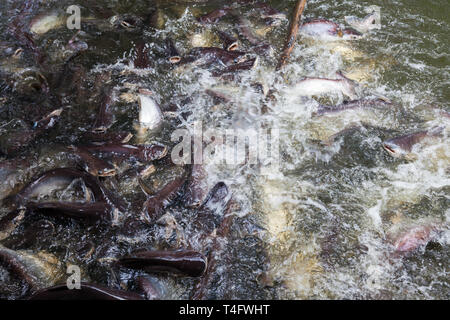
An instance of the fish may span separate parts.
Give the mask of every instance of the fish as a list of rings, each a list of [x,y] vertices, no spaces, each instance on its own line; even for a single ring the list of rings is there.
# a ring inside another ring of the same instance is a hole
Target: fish
[[[236,39],[229,35],[225,32],[219,30],[217,32],[219,36],[219,37],[223,43],[223,49],[227,50],[228,51],[234,51],[238,49],[239,45],[237,39]]]
[[[200,23],[205,24],[217,23],[218,22],[225,16],[228,15],[231,10],[232,9],[226,8],[222,8],[224,9],[219,9],[209,12],[209,13],[202,16],[197,19]]]
[[[231,200],[231,194],[227,185],[223,182],[219,182],[210,190],[206,198],[197,211],[197,216],[194,225],[195,223],[200,231],[200,241],[203,240],[212,233],[215,229],[219,227],[223,220],[226,212]]]
[[[173,273],[193,277],[199,277],[203,275],[207,267],[207,260],[205,256],[198,252],[189,250],[175,250],[161,251],[157,250],[153,251],[143,250],[138,250],[125,257],[119,259],[118,264],[123,267],[134,269],[141,269],[147,272],[156,272]]]
[[[73,154],[83,161],[83,166],[86,171],[94,176],[102,177],[115,176],[117,173],[116,167],[112,165],[101,159],[97,158],[87,151],[82,147],[69,146],[68,148],[73,152]]]
[[[389,100],[381,98],[376,98],[374,99],[362,99],[349,101],[345,101],[344,103],[334,106],[320,105],[318,108],[317,112],[312,115],[315,116],[320,116],[326,114],[340,113],[341,111],[358,109],[363,108],[382,107],[393,104]]]
[[[107,131],[114,123],[114,117],[111,111],[112,104],[111,91],[107,89],[104,89],[102,95],[101,104],[99,108],[97,116],[92,129],[92,132],[97,133],[103,133]]]
[[[80,289],[69,289],[66,284],[46,288],[36,292],[26,300],[144,300],[142,296],[136,293],[116,289],[108,288],[91,283],[81,282]]]
[[[236,51],[228,51],[221,48],[213,47],[195,47],[182,59],[186,62],[194,62],[197,64],[211,65],[209,64],[219,63],[227,66],[232,64],[241,62],[245,60],[246,52]]]
[[[193,164],[192,167],[191,176],[188,184],[186,190],[183,200],[184,205],[188,208],[195,208],[201,206],[204,202],[208,194],[207,173],[205,170],[204,165],[200,164]]]
[[[259,59],[258,57],[254,57],[256,58],[249,59],[245,61],[229,66],[221,70],[213,72],[212,74],[215,78],[216,77],[228,74],[232,74],[239,71],[243,71],[252,69],[257,66]]]
[[[41,213],[45,215],[56,216],[62,216],[89,221],[101,221],[99,220],[111,221],[115,218],[111,209],[107,203],[103,202],[80,203],[76,202],[39,202],[31,201],[26,204],[27,210]]]
[[[26,283],[28,287],[28,291],[32,291],[37,290],[47,285],[52,285],[62,277],[60,261],[54,256],[45,252],[34,253],[29,251],[17,250],[19,251],[12,250],[0,245],[0,264]]]
[[[181,61],[181,57],[172,39],[168,38],[166,41],[167,53],[168,57],[168,61],[172,64],[176,64],[180,62]]]
[[[29,26],[29,30],[34,34],[40,36],[52,30],[63,26],[66,20],[64,16],[57,13],[59,12],[51,12],[53,13],[39,15],[33,18]]]
[[[338,93],[343,94],[354,100],[356,99],[355,82],[347,78],[340,73],[337,73],[338,79],[316,78],[305,78],[296,83],[291,89],[288,89],[293,95],[308,96],[320,95],[334,93]]]
[[[144,91],[141,90],[138,96],[139,108],[140,106],[139,115],[139,122],[142,127],[148,130],[152,131],[158,129],[161,125],[163,121],[163,115],[161,110],[159,106],[153,98],[148,94]]]
[[[105,156],[124,158],[129,158],[145,162],[157,160],[164,158],[168,152],[168,147],[159,144],[137,145],[139,146],[124,144],[103,144],[105,145],[91,146],[86,146],[85,148],[87,151]]]
[[[143,219],[145,222],[150,224],[154,222],[158,219],[163,215],[165,209],[172,204],[179,195],[183,192],[183,188],[186,181],[186,177],[182,176],[177,178],[170,182],[166,185],[158,192],[154,195],[148,197],[143,206]],[[148,195],[150,195],[150,191],[143,181],[139,177],[139,183],[143,191]]]
[[[394,250],[394,255],[404,255],[408,253],[413,252],[420,247],[425,245],[433,239],[437,234],[438,228],[434,225],[425,224],[425,225],[415,226],[411,227],[407,230],[399,235],[393,242]]]
[[[19,151],[29,145],[29,144],[55,125],[61,114],[63,110],[62,108],[53,111],[49,114],[38,121],[34,123],[32,128],[10,132],[0,137],[0,150],[3,154],[7,155],[11,155]]]
[[[116,144],[125,144],[129,142],[133,136],[133,134],[129,132],[125,131],[120,131],[118,132],[104,132],[100,133],[96,132],[86,132],[83,136],[83,138],[93,145]]]
[[[122,211],[124,210],[124,205],[115,199],[109,190],[102,185],[97,178],[86,172],[69,168],[57,168],[45,172],[33,178],[31,182],[29,183],[16,194],[4,199],[4,203],[11,203],[15,206],[21,207],[25,207],[26,203],[39,196],[49,194],[56,189],[60,189],[64,188],[76,179],[81,179],[90,190],[94,196],[94,201],[102,202],[114,207]]]
[[[269,5],[267,3],[259,2],[253,6],[259,10],[261,14],[261,18],[266,19],[285,20],[287,19],[286,14],[280,12]]]
[[[359,32],[351,28],[342,29],[338,24],[328,20],[322,19],[316,19],[304,23],[299,27],[299,32],[302,36],[307,37],[323,40],[355,40],[360,39],[363,35]]]
[[[244,37],[253,47],[252,50],[256,53],[261,55],[268,54],[270,55],[273,50],[272,46],[267,42],[254,34],[255,33],[251,31],[249,27],[250,23],[247,19],[244,18],[239,16],[240,17],[236,17],[238,21],[239,25],[239,31],[240,35]]]
[[[9,237],[14,230],[21,224],[25,216],[26,210],[21,209],[17,209],[10,212],[0,219],[0,240],[3,240]]]
[[[427,138],[437,137],[442,134],[443,127],[434,127],[434,128],[411,133],[390,139],[383,142],[383,147],[388,153],[390,155],[394,157],[409,157],[412,151],[414,146],[422,142]]]
[[[344,18],[346,23],[352,27],[356,30],[362,33],[366,33],[371,30],[374,29],[381,28],[376,23],[379,18],[379,13],[375,11],[365,16],[367,17],[361,18],[361,19],[354,16],[345,16]]]

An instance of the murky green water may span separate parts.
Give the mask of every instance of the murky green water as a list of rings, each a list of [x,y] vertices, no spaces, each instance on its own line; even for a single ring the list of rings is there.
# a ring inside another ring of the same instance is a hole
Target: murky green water
[[[214,76],[208,68],[190,65],[172,66],[166,61],[165,40],[172,37],[182,57],[194,46],[222,46],[215,30],[237,34],[239,23],[229,16],[214,25],[200,25],[195,18],[222,6],[222,1],[137,1],[77,1],[82,9],[82,31],[77,37],[88,44],[88,50],[74,57],[66,45],[75,32],[66,28],[64,19],[54,19],[54,28],[32,38],[47,58],[39,64],[29,48],[18,59],[11,56],[24,43],[9,31],[14,24],[22,23],[28,27],[35,16],[67,17],[64,9],[74,1],[44,1],[17,21],[17,15],[23,1],[5,1],[0,4],[1,60],[0,134],[16,130],[62,106],[64,110],[56,126],[17,154],[2,157],[18,166],[5,166],[1,199],[17,191],[36,174],[52,168],[75,166],[62,146],[84,143],[82,136],[91,126],[97,113],[100,92],[105,83],[114,88],[114,113],[116,121],[110,130],[114,132],[125,130],[134,133],[138,114],[135,88],[148,88],[166,113],[162,130],[144,140],[148,143],[159,142],[172,146],[170,133],[200,120],[206,128],[248,128],[260,125],[280,130],[280,172],[263,172],[261,166],[212,164],[207,166],[209,187],[222,180],[228,185],[236,203],[230,212],[234,217],[232,228],[217,254],[216,266],[206,289],[206,298],[257,299],[448,299],[450,295],[448,275],[450,156],[448,133],[450,121],[441,111],[449,111],[449,58],[450,10],[446,1],[344,1],[332,4],[328,1],[309,1],[303,19],[323,18],[345,25],[344,16],[366,16],[365,8],[375,4],[380,7],[381,29],[370,30],[361,40],[323,42],[300,38],[286,67],[278,73],[275,69],[289,23],[284,19],[279,26],[267,26],[252,6],[236,9],[259,39],[272,45],[274,51],[260,55],[258,66],[230,82]],[[29,217],[0,243],[10,249],[52,253],[59,262],[56,275],[42,287],[62,282],[67,264],[80,265],[84,280],[116,288],[135,290],[134,278],[145,273],[114,269],[109,262],[138,247],[183,248],[190,246],[202,252],[208,251],[208,243],[196,242],[196,229],[192,227],[196,212],[175,204],[166,213],[176,223],[152,225],[125,237],[120,233],[120,223],[137,215],[145,198],[133,174],[121,167],[119,177],[102,179],[104,183],[129,205],[118,226],[87,226],[69,219],[47,218],[56,228],[51,237],[42,235],[30,242],[21,241],[29,227],[42,220],[42,216]],[[342,95],[303,98],[290,89],[303,77],[335,78],[338,70],[357,82],[358,98],[382,96],[394,102],[387,108],[348,111],[320,117],[315,116],[319,103],[338,104],[347,99]],[[381,146],[386,139],[438,126],[443,128],[443,135],[418,150],[410,160],[393,158]],[[153,274],[163,299],[190,298],[198,279]],[[395,241],[409,229],[432,225],[434,237],[408,254],[395,254]],[[27,91],[19,86],[24,67],[40,70],[53,90],[48,94]],[[19,282],[4,269],[0,269],[0,298],[21,298],[23,293]],[[162,161],[147,182],[157,189],[183,169]],[[141,18],[143,25],[132,29],[116,27],[110,23],[111,16],[126,14]],[[133,62],[140,43],[148,48],[148,69],[136,68]],[[295,1],[268,1],[274,8],[289,15]],[[217,101],[205,92],[206,88],[220,92],[229,98],[228,102]],[[267,98],[254,88],[255,82],[273,91],[273,99]],[[70,199],[79,196],[76,190],[66,190],[65,194],[55,194],[56,199]],[[241,51],[251,51],[253,46],[240,36]],[[95,248],[87,259],[81,248],[88,243]],[[129,143],[143,143],[136,135]],[[0,215],[9,213],[5,206]]]

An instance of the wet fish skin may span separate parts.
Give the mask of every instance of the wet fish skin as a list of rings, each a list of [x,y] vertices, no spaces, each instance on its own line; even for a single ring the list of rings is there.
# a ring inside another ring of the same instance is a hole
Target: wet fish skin
[[[241,71],[249,70],[253,68],[257,65],[258,61],[258,57],[254,57],[256,58],[249,59],[245,61],[235,64],[232,65],[223,69],[223,70],[213,72],[213,76],[216,77],[228,74],[232,74],[236,72]]]
[[[185,196],[184,194],[183,201],[184,205],[188,208],[196,208],[202,205],[206,199],[208,194],[207,183],[206,178],[207,180],[207,174],[203,165],[201,164],[193,164],[192,167],[191,176],[189,182],[187,186]]]
[[[35,201],[26,203],[27,210],[34,212],[38,212],[46,215],[55,216],[62,216],[89,221],[98,221],[102,220],[109,221],[113,220],[113,217],[110,206],[104,202],[83,203],[71,202],[33,202]]]
[[[35,122],[32,129],[27,129],[18,131],[14,131],[5,135],[0,138],[0,150],[3,154],[8,155],[12,155],[29,145],[29,144],[55,125],[62,112],[62,108],[53,111],[49,114],[40,120]]]
[[[83,180],[86,185],[92,192],[96,201],[104,202],[112,206],[117,207],[120,211],[124,210],[124,205],[114,199],[109,190],[108,190],[99,182],[97,178],[85,172],[69,168],[57,168],[45,172],[33,178],[32,181],[23,188],[15,195],[7,199],[17,206],[24,206],[30,199],[43,194],[47,194],[49,190],[53,190],[57,188],[64,188],[74,180],[79,178]]]
[[[207,197],[198,210],[197,214],[197,218],[195,223],[202,234],[199,239],[202,240],[209,236],[220,225],[224,219],[224,215],[226,212],[231,199],[229,190],[227,185],[223,182],[219,182],[211,189],[207,196]]]
[[[340,74],[338,79],[318,78],[305,78],[296,83],[292,89],[291,89],[294,94],[298,94],[304,96],[310,96],[326,94],[333,93],[340,93],[345,95],[354,100],[356,99],[355,82],[341,75]]]
[[[224,9],[218,9],[208,13],[202,16],[197,19],[200,23],[205,24],[216,23],[221,20],[224,16],[228,15],[231,10],[232,9],[226,8],[222,8]]]
[[[67,285],[59,285],[38,291],[29,297],[28,300],[143,300],[142,296],[135,293],[121,290],[103,287],[95,284],[83,282],[81,284],[81,289],[72,290],[68,289]]]
[[[87,132],[83,135],[83,138],[93,145],[116,144],[125,144],[129,142],[133,136],[130,132],[124,131],[120,131],[118,132],[105,132],[101,133]]]
[[[228,51],[234,51],[238,49],[239,45],[236,39],[225,32],[218,30],[220,31],[217,31],[219,37],[223,43],[223,49],[227,50]]]
[[[228,51],[221,48],[211,47],[197,47],[192,49],[184,59],[191,62],[196,61],[201,61],[201,63],[207,65],[215,63],[221,63],[228,66],[234,63],[242,62],[246,53],[238,51]]]
[[[161,110],[159,106],[153,98],[148,94],[141,91],[138,97],[139,107],[140,108],[139,113],[139,122],[141,126],[147,130],[154,130],[158,129],[161,125],[163,121],[163,115]]]
[[[416,250],[421,246],[426,244],[434,238],[438,229],[435,225],[423,225],[411,228],[405,232],[400,235],[394,242],[394,250],[396,255],[404,255],[408,253],[412,252]]]
[[[381,107],[392,105],[391,102],[384,99],[378,98],[374,99],[362,99],[349,101],[345,101],[344,103],[334,106],[320,105],[317,111],[313,116],[318,116],[331,113],[338,113],[342,111],[362,108]]]
[[[301,25],[299,31],[303,36],[327,40],[354,40],[358,39],[362,37],[361,33],[351,28],[342,29],[337,23],[324,19],[315,19],[306,22]]]
[[[112,165],[100,159],[95,157],[90,153],[82,147],[69,146],[69,148],[77,157],[83,161],[85,170],[94,176],[102,177],[113,176],[117,174],[116,168]]]
[[[166,272],[179,274],[192,277],[201,277],[207,268],[207,258],[198,252],[189,250],[163,251],[154,251],[140,250],[131,253],[129,256],[119,259],[118,264],[121,266],[134,269],[142,269],[148,272]]]
[[[352,16],[346,16],[345,19],[346,23],[360,32],[365,33],[377,27],[375,24],[378,15],[379,14],[374,11],[366,16],[366,17],[360,19],[356,17]]]
[[[126,158],[133,158],[140,161],[145,161],[145,162],[157,160],[164,158],[167,155],[168,151],[167,147],[160,145],[156,144],[150,145],[139,145],[137,146],[125,144],[103,144],[105,145],[91,146],[86,146],[85,149],[90,152],[95,153],[101,154],[107,156],[119,157]]]
[[[407,156],[411,153],[414,146],[415,145],[423,141],[425,138],[439,136],[443,128],[436,127],[429,130],[424,130],[404,135],[387,140],[383,142],[383,147],[388,153],[390,155],[394,157],[403,157]]]
[[[28,286],[27,292],[37,290],[46,285],[53,285],[58,280],[61,275],[60,269],[61,267],[60,262],[53,255],[43,252],[33,253],[28,251],[18,250],[19,251],[12,250],[0,245],[0,264],[1,264],[20,279],[26,282]]]
[[[7,214],[1,219],[0,220],[0,240],[3,240],[7,238],[20,224],[23,220],[25,216],[25,210],[21,209],[17,209],[12,211]]]
[[[145,202],[143,208],[143,220],[147,223],[152,224],[163,215],[165,209],[172,204],[179,195],[183,192],[183,188],[186,181],[186,177],[182,176],[177,178],[170,182],[154,195],[149,197]],[[142,180],[139,180],[140,185],[144,192],[148,195],[150,191],[146,187]]]
[[[102,94],[101,104],[99,108],[97,116],[93,126],[92,132],[97,133],[104,133],[113,125],[114,121],[114,117],[111,110],[112,106],[112,99],[111,94],[112,94],[111,90],[105,89]]]

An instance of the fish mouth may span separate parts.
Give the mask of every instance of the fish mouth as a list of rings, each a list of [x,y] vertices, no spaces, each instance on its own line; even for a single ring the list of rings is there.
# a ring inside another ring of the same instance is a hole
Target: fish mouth
[[[393,155],[397,155],[394,149],[388,145],[387,144],[383,144],[383,148],[390,154]]]
[[[115,176],[117,173],[118,172],[114,169],[103,169],[105,170],[101,170],[98,172],[98,176],[101,177],[108,177]]]
[[[236,42],[231,43],[227,48],[227,51],[234,51],[238,49],[238,43]]]
[[[168,59],[171,64],[176,64],[180,62],[181,61],[181,57],[179,56],[171,56],[173,57],[169,57],[169,59]]]

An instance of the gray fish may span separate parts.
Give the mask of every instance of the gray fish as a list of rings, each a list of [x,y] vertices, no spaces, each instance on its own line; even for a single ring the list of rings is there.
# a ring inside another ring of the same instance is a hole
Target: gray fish
[[[198,21],[203,24],[217,23],[219,21],[231,11],[232,10],[228,8],[224,8],[222,9],[218,9],[208,13],[198,18]]]
[[[433,129],[420,131],[404,135],[387,140],[383,142],[383,147],[391,156],[396,157],[403,157],[407,156],[411,153],[414,146],[420,143],[425,139],[429,137],[435,137],[441,135],[443,128],[441,127],[434,127]]]
[[[303,36],[323,40],[353,40],[358,39],[362,37],[361,33],[355,30],[350,28],[342,29],[338,24],[328,20],[322,19],[317,19],[306,22],[300,26],[299,31]]]
[[[373,29],[379,28],[379,27],[376,23],[377,19],[379,19],[379,15],[378,13],[374,11],[366,16],[367,17],[361,18],[361,19],[354,16],[346,16],[345,19],[346,23],[360,32],[365,33]]]
[[[378,98],[373,99],[362,99],[358,100],[346,101],[344,103],[334,106],[320,105],[317,111],[313,116],[318,116],[326,114],[334,113],[338,113],[342,111],[366,108],[378,107],[382,106],[383,107],[387,105],[391,105],[392,103],[386,99]]]
[[[356,98],[356,90],[355,92],[356,83],[353,81],[347,78],[340,73],[337,73],[338,79],[316,78],[305,78],[296,83],[290,90],[288,89],[293,95],[308,96],[320,95],[334,93],[340,93],[345,95],[354,101]]]

